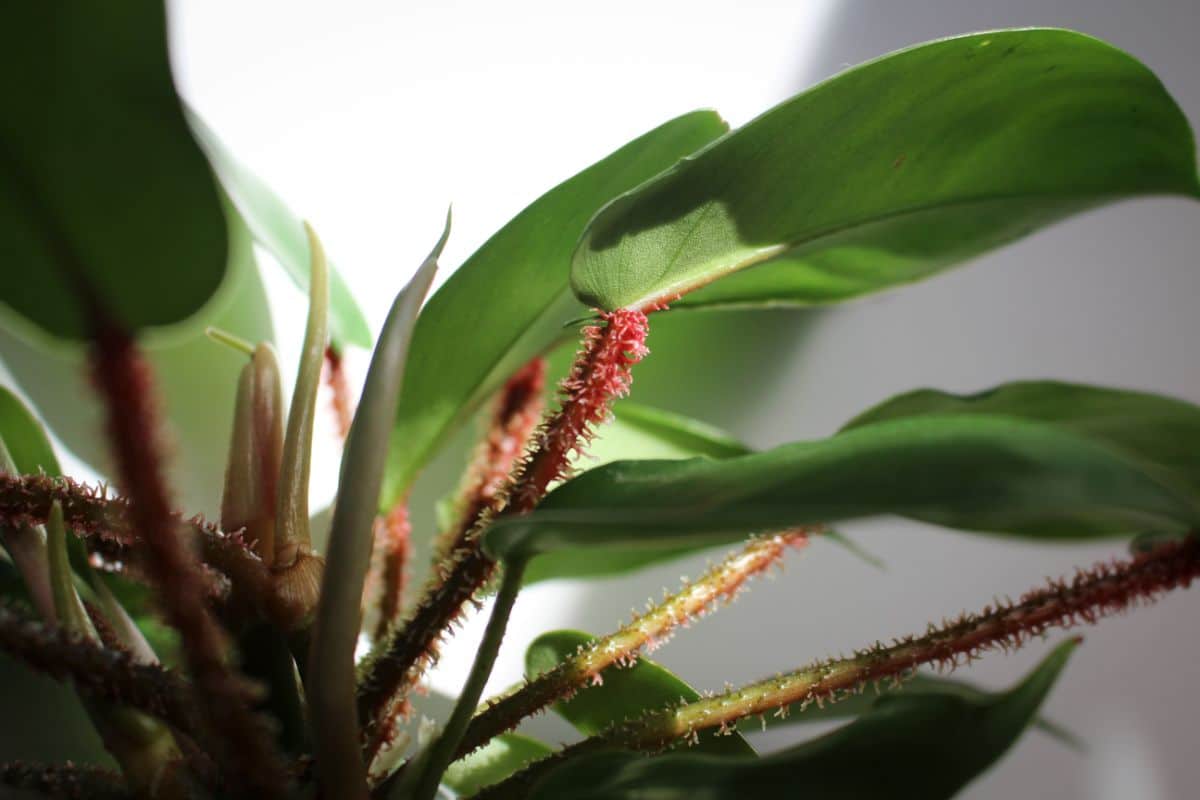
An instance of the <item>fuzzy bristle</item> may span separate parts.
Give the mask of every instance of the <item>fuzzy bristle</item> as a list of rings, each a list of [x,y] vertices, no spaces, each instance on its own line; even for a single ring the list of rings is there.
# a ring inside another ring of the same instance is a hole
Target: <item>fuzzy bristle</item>
[[[500,494],[495,512],[492,506],[484,507],[473,524],[459,537],[463,546],[452,549],[450,570],[436,574],[410,619],[363,664],[358,694],[358,714],[364,722],[364,738],[368,760],[378,752],[389,705],[404,697],[419,679],[425,666],[435,659],[438,640],[494,572],[494,563],[483,553],[476,540],[492,516],[523,514],[535,508],[552,482],[566,476],[571,454],[579,451],[593,434],[595,426],[606,420],[612,400],[628,394],[632,367],[647,354],[645,343],[648,327],[646,315],[639,311],[601,312],[601,324],[587,326],[583,332],[583,343],[571,369],[561,385],[559,408],[533,433],[528,457],[514,465],[513,474]]]
[[[191,686],[173,672],[156,665],[140,663],[127,651],[108,648],[57,627],[38,622],[9,607],[0,604],[0,650],[30,667],[58,680],[68,680],[83,694],[142,711],[169,722],[175,729],[194,735],[199,729],[199,715]]]
[[[324,379],[330,393],[330,402],[338,435],[344,441],[348,435],[353,419],[354,409],[350,394],[342,354],[331,344],[325,348]]]
[[[806,531],[796,530],[753,539],[744,549],[731,555],[695,582],[685,580],[683,588],[635,618],[629,625],[582,648],[570,658],[491,704],[485,711],[476,716],[460,744],[459,756],[467,754],[497,735],[516,727],[521,720],[536,713],[587,685],[599,685],[602,681],[602,671],[610,667],[629,667],[634,665],[641,650],[652,649],[666,641],[677,627],[704,615],[722,602],[731,602],[751,579],[778,563],[786,549],[805,545],[808,538]]]
[[[1183,540],[1165,543],[1130,560],[1097,565],[1066,580],[1055,580],[1024,595],[1018,603],[1002,603],[930,628],[922,635],[905,636],[889,645],[877,644],[848,657],[821,661],[791,673],[779,674],[745,687],[650,712],[539,760],[475,796],[475,800],[514,796],[534,785],[548,770],[570,758],[616,748],[654,753],[678,743],[694,744],[702,730],[724,729],[731,732],[741,720],[773,713],[782,719],[791,711],[835,701],[881,681],[900,682],[922,664],[951,669],[961,660],[971,661],[987,650],[1015,648],[1053,628],[1068,628],[1152,602],[1170,590],[1188,587],[1200,574],[1200,539],[1192,535]]]
[[[641,311],[620,310],[601,313],[602,325],[589,325],[583,329],[583,343],[570,371],[560,384],[559,411],[550,417],[533,435],[534,448],[530,457],[513,478],[505,513],[527,513],[538,503],[550,484],[567,476],[571,455],[580,454],[594,435],[595,427],[607,419],[612,401],[628,394],[632,379],[631,368],[649,354],[645,342],[648,331],[648,319]]]
[[[376,540],[380,553],[378,576],[377,580],[379,593],[378,616],[374,635],[377,640],[383,639],[399,617],[406,585],[407,571],[412,556],[411,523],[407,498],[403,498],[385,515],[377,530]]]
[[[133,568],[140,575],[147,573],[146,543],[137,535],[131,499],[109,493],[106,487],[79,483],[66,478],[53,478],[43,475],[17,476],[0,472],[0,521],[7,525],[45,524],[54,501],[61,505],[66,526],[85,539],[91,552],[110,562]],[[274,604],[269,571],[247,543],[237,534],[226,534],[198,515],[188,518],[174,512],[169,516],[174,529],[195,540],[204,562],[199,568],[203,597],[212,598],[225,594],[217,579],[226,578],[232,583],[234,593],[268,609]]]
[[[1200,573],[1200,540],[1190,536],[1125,561],[1102,563],[1027,593],[1017,602],[992,605],[975,614],[965,614],[928,629],[924,634],[901,637],[888,645],[878,644],[847,657],[825,661],[655,716],[649,717],[613,735],[625,744],[644,750],[663,746],[692,730],[725,724],[776,709],[799,708],[834,701],[875,680],[903,680],[918,666],[931,665],[946,671],[974,660],[991,649],[1014,650],[1055,628],[1067,629],[1083,624],[1094,624],[1100,619],[1155,600],[1172,589],[1187,587]]]
[[[205,717],[214,739],[222,743],[221,753],[231,784],[262,798],[282,797],[288,782],[275,748],[272,733],[252,710],[254,691],[228,660],[229,641],[205,605],[204,577],[190,539],[182,535],[173,515],[165,478],[164,461],[153,383],[149,368],[130,334],[101,313],[96,313],[92,363],[94,384],[105,402],[107,425],[119,477],[130,498],[129,510],[136,539],[145,546],[147,570],[153,579],[165,618],[179,633],[188,668],[203,703]]]
[[[63,800],[127,800],[131,797],[122,776],[105,768],[68,763],[60,765],[45,765],[18,761],[0,764],[0,786],[8,790],[21,792],[21,797],[38,796]]]

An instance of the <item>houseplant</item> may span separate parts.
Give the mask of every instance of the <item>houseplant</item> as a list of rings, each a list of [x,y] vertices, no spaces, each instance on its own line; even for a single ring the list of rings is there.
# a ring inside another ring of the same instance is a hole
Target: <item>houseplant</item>
[[[14,264],[0,285],[14,325],[84,342],[107,417],[119,498],[53,477],[57,464],[32,414],[8,394],[2,434],[12,461],[0,492],[14,585],[29,605],[4,617],[4,649],[76,685],[124,780],[86,769],[5,768],[8,782],[51,791],[284,795],[364,796],[368,788],[384,796],[428,796],[438,788],[514,796],[620,796],[638,789],[734,794],[782,788],[838,796],[949,795],[997,758],[1030,721],[1072,646],[1068,639],[1018,688],[993,696],[926,676],[876,705],[845,696],[864,684],[1009,644],[1078,618],[1091,619],[1189,581],[1197,565],[1192,539],[1195,408],[1163,397],[1052,383],[1011,384],[969,399],[919,390],[856,415],[836,437],[755,454],[703,425],[662,411],[618,404],[617,423],[692,460],[618,462],[569,478],[572,456],[627,390],[651,320],[672,308],[832,303],[925,277],[1059,218],[1115,198],[1150,193],[1197,194],[1193,140],[1181,113],[1149,72],[1131,57],[1083,35],[1051,30],[993,32],[919,46],[845,73],[729,134],[717,115],[699,111],[664,124],[546,194],[494,236],[419,310],[445,236],[397,302],[380,338],[347,445],[329,546],[312,547],[306,496],[312,421],[322,361],[335,379],[339,351],[371,340],[348,294],[331,278],[318,244],[178,103],[167,71],[160,9],[147,2],[137,15],[92,5],[56,19],[41,9],[14,10],[6,58],[45,77],[15,89],[3,123],[11,214],[1,231]],[[704,699],[637,653],[709,608],[830,523],[883,513],[1035,539],[1138,535],[1135,556],[897,643]],[[245,351],[240,379],[212,395],[237,398],[220,524],[183,523],[172,514],[151,380],[133,334],[212,312],[206,303],[253,237],[274,251],[313,296],[299,376],[286,419],[273,353],[238,330],[214,335]],[[471,718],[512,603],[523,582],[626,570],[755,535],[738,553],[597,645],[578,632],[549,632],[529,650],[530,683]],[[440,535],[442,557],[421,600],[401,610],[406,490],[432,453],[481,406],[485,433]],[[399,720],[441,633],[491,580],[498,595],[477,665],[452,718],[398,771]],[[833,710],[862,716],[831,736],[768,758],[754,758],[735,728],[744,718],[787,707],[800,719],[834,698]],[[592,739],[520,772],[545,746],[504,731],[550,704]],[[583,326],[583,343],[555,408],[538,427],[546,352]],[[377,515],[381,595],[368,620],[376,648],[354,671],[363,589]],[[146,641],[155,613],[178,631],[177,663],[157,665],[176,640]],[[839,770],[863,753],[880,764],[877,770]],[[641,758],[693,740],[699,750]]]

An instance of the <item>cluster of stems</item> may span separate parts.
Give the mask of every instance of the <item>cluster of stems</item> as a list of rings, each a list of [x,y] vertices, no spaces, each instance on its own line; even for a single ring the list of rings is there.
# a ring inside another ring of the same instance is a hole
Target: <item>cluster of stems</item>
[[[92,600],[74,612],[91,636],[46,612],[42,622],[0,606],[0,649],[57,679],[70,681],[89,701],[137,711],[165,724],[172,739],[166,752],[202,784],[245,797],[282,797],[314,774],[303,733],[288,739],[288,714],[303,719],[289,648],[303,647],[323,564],[309,546],[307,520],[308,445],[321,360],[335,392],[335,405],[348,428],[349,410],[339,356],[327,346],[322,311],[313,311],[286,441],[270,348],[246,348],[251,357],[238,399],[247,416],[239,420],[222,513],[222,529],[172,512],[149,373],[129,334],[98,315],[93,360],[95,383],[108,408],[108,422],[123,497],[47,475],[0,474],[0,529],[63,524],[85,539],[93,556],[155,586],[162,614],[180,635],[187,678],[146,658],[119,628],[124,618],[105,614]],[[454,522],[435,540],[436,567],[423,595],[405,621],[399,622],[410,543],[406,500],[384,519],[376,646],[360,669],[356,701],[366,764],[388,743],[422,673],[436,658],[438,643],[500,567],[482,549],[481,536],[494,519],[532,512],[553,483],[564,478],[617,397],[628,393],[632,367],[645,355],[646,314],[629,310],[607,313],[584,330],[583,345],[561,386],[558,407],[539,424],[546,364],[539,357],[514,374],[498,393],[462,484]],[[653,753],[695,740],[701,731],[731,732],[746,718],[833,702],[874,682],[902,680],[924,665],[947,669],[993,648],[1015,648],[1053,628],[1069,628],[1147,602],[1200,576],[1200,539],[1166,541],[1125,561],[1103,564],[923,632],[697,700],[647,712],[533,764],[480,796],[518,794],[568,757],[613,748]],[[419,800],[431,797],[446,766],[530,717],[602,681],[605,670],[628,668],[679,628],[721,606],[817,530],[803,529],[752,537],[743,548],[616,630],[581,648],[554,667],[478,708],[522,580],[524,562],[505,563],[491,616],[463,694],[441,734],[376,790]],[[64,796],[124,797],[120,778],[104,771],[11,764],[0,766],[0,785]],[[265,621],[292,637],[271,651],[255,631]],[[183,797],[188,786],[171,770],[152,794]],[[235,639],[249,671],[273,690],[269,700],[234,660]],[[280,703],[280,682],[297,691],[294,713]]]

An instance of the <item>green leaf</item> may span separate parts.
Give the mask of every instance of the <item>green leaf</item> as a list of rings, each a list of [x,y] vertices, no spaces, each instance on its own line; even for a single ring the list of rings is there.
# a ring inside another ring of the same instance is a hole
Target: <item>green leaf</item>
[[[616,404],[612,421],[600,429],[597,439],[588,447],[587,455],[576,459],[575,468],[580,469],[593,468],[620,459],[680,459],[696,457],[718,459],[747,454],[751,451],[728,434],[703,422],[670,412],[623,401]],[[666,552],[634,547],[582,552],[564,551],[546,555],[535,560],[525,572],[526,585],[549,579],[598,577],[629,572],[681,555],[688,550]]]
[[[61,470],[48,437],[40,422],[16,395],[4,387],[0,387],[0,439],[6,447],[18,471],[22,474],[36,474],[42,471],[49,475],[60,475]]]
[[[761,721],[757,719],[745,720],[738,727],[745,733],[794,725],[856,718],[869,713],[884,698],[895,696],[931,695],[952,696],[975,702],[983,701],[989,693],[967,681],[925,673],[918,673],[898,684],[883,683],[876,688],[867,687],[862,691],[822,705],[811,704],[804,708],[797,704],[790,706],[787,714],[782,717],[774,714],[765,715]],[[1032,724],[1034,728],[1075,750],[1082,752],[1085,748],[1081,738],[1064,726],[1039,716]]]
[[[1126,197],[1150,194],[1198,195],[1195,146],[1185,117],[1151,71],[1131,56],[1086,35],[1059,29],[1026,29],[989,32],[941,40],[900,51],[851,69],[778,106],[673,169],[612,202],[590,223],[573,260],[571,287],[585,303],[606,308],[637,307],[698,288],[751,266],[762,265],[683,298],[676,306],[830,303],[925,277],[1075,213]]]
[[[177,452],[187,457],[170,459],[167,472],[181,510],[211,514],[218,508],[231,432],[236,385],[245,358],[211,341],[204,333],[204,325],[213,325],[255,342],[274,340],[272,320],[248,231],[234,208],[225,201],[228,259],[225,277],[215,296],[187,323],[139,337],[152,370],[164,420],[169,420]],[[111,467],[111,444],[94,410],[95,396],[89,381],[84,349],[73,344],[49,348],[0,327],[0,358],[47,427],[73,454],[89,464],[103,477]]]
[[[0,113],[0,233],[6,266],[0,272],[0,301],[51,335],[81,339],[89,336],[90,322],[81,303],[91,292],[118,321],[133,329],[179,322],[200,309],[218,287],[225,272],[227,236],[218,195],[208,164],[187,128],[169,69],[163,3],[159,0],[139,0],[118,4],[96,0],[79,0],[68,10],[48,3],[6,3],[0,13],[0,72],[9,76]]]
[[[1178,480],[1193,496],[1200,496],[1200,453],[1194,445],[1200,441],[1200,412],[1195,405],[1160,395],[1051,381],[1012,382],[977,394],[957,395],[930,389],[922,389],[895,397],[861,414],[846,425],[845,430],[884,421],[932,415],[998,415],[1051,424],[1101,443],[1138,462],[1165,481]]]
[[[395,299],[370,362],[358,410],[346,442],[326,553],[326,563],[313,631],[305,686],[314,741],[314,753],[323,765],[319,776],[323,794],[365,794],[366,768],[361,758],[355,699],[355,650],[361,624],[361,599],[372,548],[373,522],[387,455],[387,434],[394,418],[398,397],[407,372],[407,358],[418,313],[437,269],[437,261],[450,233],[450,217],[437,244]]]
[[[603,753],[563,763],[535,787],[530,800],[588,800],[654,797],[658,800],[717,800],[779,796],[845,800],[884,797],[894,800],[935,800],[950,798],[1004,755],[1033,719],[1068,660],[1077,642],[1069,641],[1057,647],[1027,678],[1008,691],[972,698],[943,695],[898,695],[881,700],[872,712],[830,734],[762,759],[726,758],[683,753],[647,758],[625,753]]]
[[[612,726],[665,706],[699,700],[700,696],[692,687],[655,662],[643,657],[630,668],[611,668],[604,671],[602,683],[582,688],[570,699],[555,704],[552,709],[587,737],[597,735]],[[595,640],[590,634],[572,630],[559,630],[542,634],[530,644],[526,652],[526,676],[531,679],[549,670]],[[693,751],[713,755],[736,756],[755,756],[755,751],[740,734],[722,735],[710,730],[701,735]]]
[[[486,546],[498,556],[523,558],[559,550],[628,547],[675,550],[704,547],[740,539],[749,533],[886,514],[897,514],[958,529],[1049,539],[1076,539],[1154,531],[1179,533],[1200,523],[1200,495],[1170,458],[1174,446],[1162,432],[1180,430],[1163,424],[1163,417],[1126,416],[1127,436],[1145,445],[1136,455],[1115,448],[1103,437],[1063,424],[1014,416],[959,413],[893,419],[857,426],[824,440],[791,444],[763,453],[722,460],[617,462],[583,474],[553,491],[533,513],[520,518],[498,520],[486,537]],[[1169,420],[1195,426],[1200,409],[1182,406]]]
[[[679,414],[627,401],[621,401],[614,405],[612,421],[600,429],[596,440],[588,447],[586,456],[576,460],[577,468],[595,467],[621,458],[672,458],[703,457],[719,459],[749,454],[751,450],[726,432],[704,422]]]
[[[222,186],[246,222],[255,240],[272,253],[289,276],[301,290],[308,294],[310,290],[310,251],[302,222],[264,182],[237,160],[212,129],[191,109],[185,107],[187,122],[207,156]],[[333,265],[329,262],[329,307],[331,334],[334,344],[341,349],[348,344],[370,349],[372,342],[371,330],[344,280]]]
[[[726,131],[725,123],[713,112],[703,111],[684,115],[645,134],[541,196],[494,235],[461,266],[431,298],[418,321],[394,430],[381,504],[386,509],[401,496],[444,439],[522,365],[577,332],[570,324],[588,313],[567,287],[571,254],[588,220],[606,201],[648,179]]]
[[[538,740],[520,734],[506,733],[495,737],[486,745],[451,765],[442,777],[442,783],[455,791],[459,796],[470,797],[486,786],[500,782],[533,761],[538,760],[552,753],[552,748]]]

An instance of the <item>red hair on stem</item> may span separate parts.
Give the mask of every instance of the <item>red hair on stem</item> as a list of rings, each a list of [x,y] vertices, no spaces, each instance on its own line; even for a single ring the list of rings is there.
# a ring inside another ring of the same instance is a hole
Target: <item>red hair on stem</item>
[[[646,355],[647,316],[639,310],[600,312],[600,322],[583,329],[583,342],[570,371],[561,384],[559,407],[532,436],[532,453],[517,467],[504,492],[498,515],[525,514],[539,502],[551,482],[567,476],[571,455],[580,451],[593,435],[595,426],[607,419],[610,402],[629,393],[632,367]],[[436,579],[405,625],[367,659],[358,691],[358,717],[364,721],[364,739],[367,758],[372,759],[390,735],[391,703],[404,701],[425,667],[436,659],[436,643],[461,613],[463,607],[492,575],[495,565],[478,547],[476,539],[486,526],[489,514],[485,512],[464,537],[465,546],[457,551],[453,567],[443,580]]]
[[[268,727],[251,711],[254,693],[250,684],[228,662],[228,639],[205,606],[205,579],[189,539],[175,522],[164,477],[162,449],[150,370],[129,333],[102,314],[97,314],[92,355],[93,380],[107,407],[107,424],[120,480],[130,500],[129,511],[136,537],[144,545],[148,572],[153,578],[164,615],[180,634],[183,652],[214,739],[224,744],[222,755],[230,782],[243,793],[262,798],[282,797],[288,782]]]

